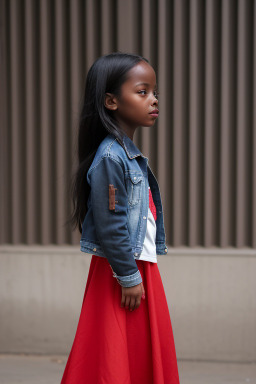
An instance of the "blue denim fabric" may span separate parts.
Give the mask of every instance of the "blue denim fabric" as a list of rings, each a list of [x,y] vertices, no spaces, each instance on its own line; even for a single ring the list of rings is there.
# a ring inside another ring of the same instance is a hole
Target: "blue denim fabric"
[[[109,134],[101,143],[87,174],[87,181],[91,188],[88,200],[88,210],[82,225],[81,251],[107,258],[113,271],[113,276],[117,278],[120,285],[128,287],[141,283],[142,279],[135,260],[139,257],[142,250],[146,232],[149,201],[148,187],[150,186],[157,212],[156,231],[156,251],[158,255],[167,254],[162,206],[159,187],[155,177],[148,165],[148,159],[140,152],[131,139],[125,136],[121,144],[114,136]],[[109,187],[110,183],[115,189],[115,210],[109,210]]]

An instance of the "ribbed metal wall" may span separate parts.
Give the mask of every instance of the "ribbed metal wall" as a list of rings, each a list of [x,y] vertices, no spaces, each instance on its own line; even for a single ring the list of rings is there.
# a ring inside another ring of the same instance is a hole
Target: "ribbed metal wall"
[[[0,0],[1,84],[0,94],[1,122],[1,153],[0,206],[1,212],[0,243],[78,244],[80,236],[64,225],[71,208],[69,192],[70,178],[76,166],[75,154],[78,119],[86,73],[89,67],[98,56],[118,50],[142,54],[149,59],[157,72],[160,95],[160,117],[156,127],[139,130],[136,134],[136,143],[149,158],[152,169],[157,174],[164,202],[167,240],[171,246],[215,246],[256,247],[256,1],[249,0],[78,0]]]

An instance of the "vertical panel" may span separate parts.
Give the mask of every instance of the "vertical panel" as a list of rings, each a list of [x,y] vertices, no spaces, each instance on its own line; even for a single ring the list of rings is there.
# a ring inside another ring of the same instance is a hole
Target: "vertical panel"
[[[125,1],[121,0],[117,0],[117,20],[118,24],[117,35],[117,49],[121,51],[133,53],[139,53],[140,41],[140,37],[138,32],[139,30],[139,15],[138,11],[140,2],[136,0]]]
[[[54,4],[49,0],[40,1],[40,83],[40,139],[41,143],[40,158],[40,206],[41,210],[40,221],[41,230],[40,243],[45,244],[54,243],[56,238],[55,234],[56,230],[54,215],[54,202],[53,189],[55,185],[54,178],[54,161],[53,157],[54,137],[54,127],[53,120],[54,106],[55,88],[53,85],[53,40],[54,36],[53,29],[53,9],[51,4]]]
[[[141,32],[142,38],[141,45],[142,43],[141,52],[142,56],[149,60],[150,63],[157,73],[158,75],[158,33],[155,32],[158,30],[158,12],[159,4],[153,0],[142,0],[141,19]],[[158,123],[156,120],[155,126],[151,128],[145,127],[141,129],[141,149],[143,154],[149,158],[149,163],[152,170],[154,172],[157,174],[157,131]],[[161,109],[161,94],[160,97],[160,104],[159,108]]]
[[[71,116],[70,124],[71,136],[70,147],[71,155],[69,159],[71,168],[69,176],[75,173],[76,168],[78,164],[77,157],[77,141],[78,135],[79,115],[83,93],[84,81],[80,81],[85,78],[85,70],[83,67],[83,56],[81,50],[81,46],[83,45],[82,36],[82,26],[83,20],[81,10],[81,0],[73,0],[70,4],[71,7],[70,12],[70,26],[71,24],[70,33],[70,71],[72,75],[71,78],[71,100],[70,98]],[[76,244],[81,240],[77,230],[71,233],[72,238],[71,243]],[[70,206],[71,204],[71,198],[70,200]]]
[[[157,142],[158,146],[157,148],[158,180],[161,186],[162,193],[163,197],[164,205],[166,204],[167,186],[165,174],[167,162],[167,152],[168,148],[167,143],[168,143],[167,136],[167,112],[166,108],[167,104],[166,96],[167,86],[167,59],[168,61],[167,52],[167,36],[166,32],[167,24],[167,7],[166,0],[160,0],[158,3],[159,8],[158,11],[158,25],[159,29],[158,30],[159,40],[161,43],[158,48],[158,86],[161,91],[161,97],[160,95],[161,105],[161,111],[159,115],[158,121],[157,134],[158,140]],[[169,113],[169,120],[171,117]],[[170,109],[167,110],[170,112]]]
[[[203,199],[203,185],[202,181],[203,175],[202,161],[203,157],[203,143],[202,139],[203,133],[203,120],[204,114],[202,106],[203,106],[204,88],[203,90],[204,59],[203,55],[204,49],[204,44],[203,35],[204,37],[203,21],[204,9],[202,1],[191,1],[190,16],[190,59],[189,78],[190,82],[189,87],[189,135],[187,138],[189,142],[189,213],[188,217],[189,227],[189,237],[188,242],[190,246],[196,246],[202,244],[203,211],[203,207],[202,203]]]
[[[169,90],[171,90],[171,76],[172,66],[169,65],[171,54],[171,45],[169,40],[172,36],[172,30],[169,28],[170,24],[169,20],[170,14],[169,2],[166,0],[162,0],[158,2],[159,6],[158,15],[158,38],[160,43],[158,46],[158,64],[157,68],[158,74],[158,85],[160,93],[159,98],[159,108],[160,112],[157,127],[157,174],[164,206],[166,212],[170,212],[172,204],[171,185],[170,178],[171,174],[170,169],[172,164],[171,159],[172,150],[171,145],[171,126],[173,115],[171,93]],[[171,214],[165,214],[165,228],[167,233],[170,233],[171,225]]]
[[[204,190],[205,194],[204,203],[204,221],[205,225],[204,232],[204,245],[208,247],[219,243],[218,231],[219,207],[219,178],[218,167],[220,152],[218,139],[220,124],[219,116],[220,112],[219,107],[219,58],[219,50],[220,16],[219,1],[206,0],[206,35],[205,82],[205,131],[204,154]]]
[[[56,0],[55,7],[55,50],[56,54],[55,69],[56,102],[55,133],[55,153],[56,181],[55,191],[56,227],[56,243],[59,244],[65,243],[67,234],[64,225],[67,215],[67,190],[65,182],[67,178],[66,167],[66,154],[68,142],[67,128],[68,116],[67,110],[68,102],[67,93],[68,95],[67,56],[67,44],[65,43],[67,40],[67,8],[62,0]]]
[[[173,82],[174,86],[173,107],[173,210],[172,212],[174,224],[173,229],[173,245],[176,246],[187,243],[187,159],[188,153],[186,145],[187,141],[188,111],[188,67],[187,30],[188,22],[186,10],[187,4],[186,0],[174,0],[174,63]]]
[[[253,154],[252,177],[252,229],[252,247],[256,249],[256,107],[255,109],[256,101],[256,0],[254,0],[254,21],[253,19],[254,25],[253,38],[254,42],[253,51],[253,99],[252,97],[253,103],[253,141],[252,139],[253,145]]]
[[[150,0],[143,0],[142,3],[142,21],[141,19],[142,25],[142,56],[148,59],[151,64],[152,59],[152,55],[151,50],[152,45],[151,41],[152,37],[152,23],[151,25],[152,19],[152,8],[150,5]],[[142,152],[145,156],[149,157],[150,151],[150,142],[151,132],[149,128],[148,127],[144,127],[143,129],[142,127],[142,143],[141,148]]]
[[[235,178],[234,167],[236,163],[235,152],[235,138],[236,112],[236,34],[236,23],[237,11],[233,0],[222,2],[222,15],[221,68],[221,144],[220,159],[221,165],[220,172],[220,210],[221,214],[220,219],[220,246],[225,247],[231,245],[235,245]]]
[[[116,6],[113,0],[102,0],[101,15],[101,26],[102,24],[101,32],[101,42],[102,40],[101,54],[105,54],[110,53],[116,50],[116,40],[117,40],[115,24],[116,24],[116,20],[115,20],[117,9],[116,11]]]
[[[35,50],[36,38],[35,2],[32,0],[26,0],[25,5],[25,56],[26,64],[25,69],[26,73],[25,77],[26,81],[26,125],[25,123],[26,130],[25,134],[26,142],[26,150],[25,154],[26,158],[26,201],[29,202],[26,206],[27,211],[26,232],[26,243],[31,244],[36,241],[38,230],[38,222],[36,212],[38,212],[38,208],[39,206],[37,196],[38,196],[37,189],[38,182],[37,178],[38,172],[37,153],[38,153],[36,133],[35,127],[37,123],[38,112],[36,108],[36,88],[36,70],[35,66],[36,52]]]
[[[117,0],[117,50],[123,52],[139,54],[139,49],[141,45],[140,20],[141,22],[140,13],[140,2],[136,0],[127,1]],[[138,128],[135,133],[134,137],[134,141],[137,146],[141,146],[141,128]]]
[[[0,92],[0,117],[1,121],[0,128],[0,243],[9,242],[11,241],[10,205],[11,207],[10,200],[10,148],[9,144],[10,140],[10,133],[8,116],[9,106],[8,99],[9,101],[8,67],[9,69],[8,60],[8,28],[9,20],[8,5],[5,0],[1,0],[0,3],[0,48],[0,88],[3,92]]]
[[[12,157],[11,170],[11,189],[12,209],[10,213],[12,222],[12,236],[11,238],[13,243],[20,243],[25,242],[26,236],[26,204],[27,204],[25,192],[26,179],[25,168],[25,153],[26,149],[24,137],[25,127],[24,110],[25,112],[24,99],[24,24],[24,10],[22,2],[10,1],[10,84],[11,106],[11,119],[10,123],[11,135],[11,153]]]
[[[86,65],[87,71],[98,56],[100,56],[101,49],[100,42],[101,21],[100,16],[101,16],[99,4],[99,0],[87,0],[85,3],[85,22],[86,50]]]
[[[237,166],[237,188],[236,211],[236,246],[241,247],[250,243],[250,233],[249,226],[251,211],[251,207],[249,203],[250,189],[251,185],[249,180],[251,167],[251,161],[250,157],[251,153],[250,149],[251,137],[250,133],[251,115],[251,99],[252,95],[250,91],[251,75],[252,75],[251,66],[251,50],[252,32],[250,15],[253,14],[250,6],[251,2],[239,0],[238,3],[238,56],[237,79],[237,159],[239,159]]]

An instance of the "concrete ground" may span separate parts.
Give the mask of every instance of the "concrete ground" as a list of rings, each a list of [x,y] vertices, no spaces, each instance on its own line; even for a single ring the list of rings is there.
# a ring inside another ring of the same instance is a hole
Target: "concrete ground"
[[[60,384],[61,379],[64,369],[67,357],[63,356],[14,355],[0,355],[0,384]],[[206,362],[202,362],[180,361],[179,359],[178,364],[181,384],[244,384],[242,383],[256,384],[256,364],[228,363]]]

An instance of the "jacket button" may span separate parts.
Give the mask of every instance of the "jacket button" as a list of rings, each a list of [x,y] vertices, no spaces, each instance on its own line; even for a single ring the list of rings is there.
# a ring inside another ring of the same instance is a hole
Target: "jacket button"
[[[93,248],[94,253],[97,249],[95,248]]]
[[[168,250],[166,249],[168,248],[165,248],[165,252],[166,254]]]
[[[143,219],[146,220],[148,218],[145,216],[143,216]]]
[[[136,177],[134,177],[134,180],[136,180]]]
[[[135,253],[134,256],[138,256],[138,253]]]

